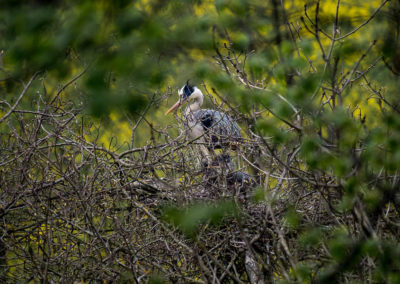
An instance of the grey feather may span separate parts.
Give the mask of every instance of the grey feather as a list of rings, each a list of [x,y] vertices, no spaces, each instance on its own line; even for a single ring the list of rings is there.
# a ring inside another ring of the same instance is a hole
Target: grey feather
[[[230,142],[237,140],[241,138],[240,129],[237,123],[233,119],[233,118],[226,114],[215,110],[205,109],[201,109],[193,112],[192,114],[197,124],[202,126],[205,132],[207,130],[206,136],[212,147],[213,148],[218,148],[222,147]]]

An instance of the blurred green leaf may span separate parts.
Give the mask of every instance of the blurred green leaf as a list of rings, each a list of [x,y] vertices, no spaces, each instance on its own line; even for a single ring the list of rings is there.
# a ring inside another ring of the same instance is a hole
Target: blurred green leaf
[[[242,51],[247,49],[249,45],[250,41],[250,38],[244,33],[237,33],[232,36],[233,46],[236,50]]]
[[[270,67],[271,69],[270,63],[268,59],[265,54],[255,54],[251,56],[250,56],[248,60],[248,66],[250,70],[250,72],[254,73],[254,75],[259,76],[263,75]]]
[[[199,225],[206,225],[204,224],[216,225],[220,224],[225,217],[232,216],[237,217],[239,213],[239,210],[236,205],[233,201],[223,201],[210,205],[211,204],[201,203],[195,204],[182,209],[177,207],[168,207],[163,210],[163,218],[169,223],[181,229],[183,233],[190,237],[194,237],[197,232]]]
[[[345,194],[340,201],[337,207],[340,212],[347,212],[353,209],[355,201],[355,198],[353,194]]]
[[[330,253],[332,257],[335,261],[339,262],[346,258],[348,255],[349,251],[354,243],[354,240],[350,237],[346,231],[342,230],[336,230],[333,235],[328,244]]]
[[[162,284],[171,283],[165,279],[166,278],[161,275],[152,275],[149,280],[148,283],[151,284]]]
[[[315,227],[304,231],[301,235],[299,239],[302,246],[306,248],[311,247],[315,248],[319,246],[321,243],[323,239],[324,233],[323,229],[319,227]]]
[[[211,78],[214,85],[220,90],[228,90],[233,87],[232,84],[232,78],[225,73],[217,73],[213,78]]]
[[[252,198],[254,201],[255,202],[262,202],[266,200],[266,198],[265,189],[260,187],[261,188],[257,188],[253,191]]]
[[[275,118],[269,118],[271,119],[266,119],[260,120],[257,122],[256,127],[257,132],[262,134],[264,136],[271,136],[275,145],[279,145],[285,143],[291,139],[291,133],[288,132],[277,127],[277,121],[279,121]]]
[[[303,262],[304,263],[299,263],[296,267],[296,275],[298,275],[303,282],[303,283],[311,281],[313,272],[311,265]]]
[[[286,221],[286,225],[291,228],[294,229],[295,229],[298,227],[301,220],[301,216],[299,214],[295,209],[295,208],[290,206],[287,210],[286,214],[285,215]]]

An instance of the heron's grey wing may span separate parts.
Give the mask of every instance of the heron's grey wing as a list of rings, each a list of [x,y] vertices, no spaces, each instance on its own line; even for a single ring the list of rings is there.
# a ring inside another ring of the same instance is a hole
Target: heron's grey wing
[[[238,138],[241,137],[240,130],[238,125],[233,119],[233,118],[226,114],[215,110],[203,109],[195,112],[194,115],[195,119],[200,122],[205,130],[210,130],[213,134],[221,136]]]

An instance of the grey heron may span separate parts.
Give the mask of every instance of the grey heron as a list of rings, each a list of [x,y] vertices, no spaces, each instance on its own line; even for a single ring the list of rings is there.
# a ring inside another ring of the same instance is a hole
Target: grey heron
[[[187,83],[178,91],[179,99],[166,113],[167,115],[188,101],[189,104],[183,114],[183,118],[189,138],[194,139],[198,138],[198,142],[206,144],[208,149],[212,150],[220,148],[234,148],[234,141],[241,139],[240,129],[237,123],[228,115],[226,113],[215,110],[207,109],[201,109],[204,99],[204,95],[198,87],[189,85],[189,82],[185,82]],[[202,146],[202,151],[207,157],[208,155],[207,150]]]

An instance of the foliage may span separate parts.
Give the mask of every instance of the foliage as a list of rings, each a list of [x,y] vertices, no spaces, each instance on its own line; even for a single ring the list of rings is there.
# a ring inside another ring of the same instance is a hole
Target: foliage
[[[124,281],[157,283],[170,282],[320,282],[399,282],[399,219],[400,111],[398,101],[400,66],[400,1],[327,1],[227,0],[167,1],[149,0],[127,1],[22,1],[4,0],[0,12],[0,185],[0,282],[51,282]],[[243,137],[234,154],[235,172],[220,166],[206,168],[199,152],[199,141],[185,141],[182,121],[178,116],[165,118],[162,112],[176,97],[176,90],[189,79],[206,94],[207,106],[228,112],[241,126]],[[230,184],[229,179],[236,172],[252,174],[245,184]]]

